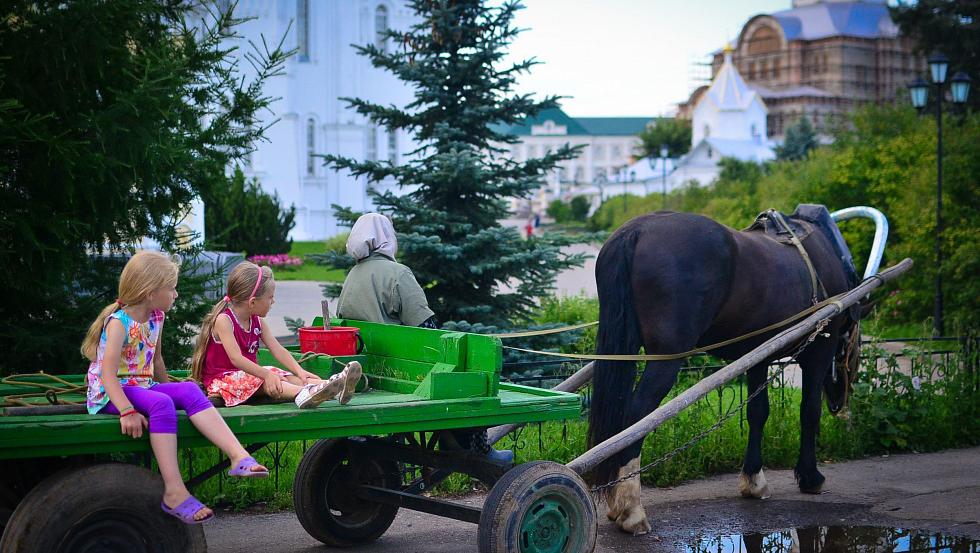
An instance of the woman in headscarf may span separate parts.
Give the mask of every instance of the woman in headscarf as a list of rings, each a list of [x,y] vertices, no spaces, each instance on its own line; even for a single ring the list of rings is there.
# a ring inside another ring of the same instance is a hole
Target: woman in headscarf
[[[345,249],[358,262],[348,274],[343,285],[338,304],[338,314],[339,318],[437,329],[438,323],[433,311],[428,306],[426,296],[411,270],[406,266],[395,261],[397,249],[397,238],[391,221],[383,215],[376,213],[368,213],[361,216],[353,225]],[[513,462],[513,453],[509,450],[495,450],[487,444],[486,432],[482,429],[460,429],[447,433],[457,445],[485,455],[491,460],[508,464]]]
[[[361,216],[353,226],[345,248],[358,263],[347,275],[339,298],[338,317],[374,322],[433,328],[438,327],[433,311],[429,308],[424,292],[408,267],[396,262],[397,240],[391,221],[383,215],[376,213],[369,213]]]

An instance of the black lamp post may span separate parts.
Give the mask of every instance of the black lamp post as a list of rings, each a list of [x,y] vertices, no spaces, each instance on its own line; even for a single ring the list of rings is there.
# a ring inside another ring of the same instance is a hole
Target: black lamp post
[[[944,86],[949,63],[947,56],[937,52],[928,59],[932,84],[936,86],[937,157],[936,216],[936,234],[935,247],[936,269],[934,309],[934,336],[944,335],[942,280],[942,236],[943,232],[942,205],[942,107],[944,96],[943,84]],[[964,73],[958,72],[951,81],[951,90],[954,103],[962,103],[966,101],[969,92],[970,80]],[[925,107],[928,96],[929,84],[920,77],[909,85],[910,97],[913,106],[919,109]]]
[[[668,147],[666,145],[662,145],[660,149],[660,153],[662,170],[662,209],[666,210],[666,161],[668,157],[669,151]]]

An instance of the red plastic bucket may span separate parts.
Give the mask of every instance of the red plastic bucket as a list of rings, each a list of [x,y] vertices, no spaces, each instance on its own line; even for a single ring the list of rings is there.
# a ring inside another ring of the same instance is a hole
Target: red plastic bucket
[[[364,344],[359,335],[359,329],[355,327],[346,327],[334,326],[327,329],[320,327],[303,327],[299,329],[300,350],[304,353],[310,352],[327,354],[334,356],[347,356],[357,354],[364,350]]]

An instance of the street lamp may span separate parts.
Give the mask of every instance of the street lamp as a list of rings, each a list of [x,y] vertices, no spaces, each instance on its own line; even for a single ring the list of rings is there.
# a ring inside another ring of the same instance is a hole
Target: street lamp
[[[669,152],[667,145],[662,145],[660,149],[660,153],[662,170],[662,209],[665,210],[666,208],[666,162]]]
[[[940,336],[944,335],[942,280],[942,235],[943,231],[942,206],[942,107],[944,96],[943,87],[950,62],[944,54],[936,52],[928,60],[932,84],[936,86],[937,161],[936,212],[936,235],[935,246],[936,270],[934,308],[934,335]],[[925,107],[928,95],[929,84],[920,77],[909,85],[910,98],[914,107],[920,109]],[[958,72],[951,81],[952,96],[955,103],[962,103],[966,101],[969,92],[970,80],[966,74]]]

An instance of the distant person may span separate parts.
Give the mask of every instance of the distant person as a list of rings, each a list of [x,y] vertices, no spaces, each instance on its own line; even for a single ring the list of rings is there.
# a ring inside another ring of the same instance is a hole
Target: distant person
[[[426,296],[411,270],[406,266],[395,261],[397,249],[397,238],[391,221],[383,215],[376,213],[369,213],[361,216],[353,225],[345,249],[357,262],[345,278],[338,304],[338,314],[339,318],[381,323],[413,326],[435,329],[439,327],[435,313],[428,307]],[[458,430],[450,433],[459,446],[484,454],[491,460],[507,463],[513,462],[513,453],[508,450],[496,450],[488,445],[485,431]]]
[[[533,218],[529,219],[524,228],[526,234],[526,238],[529,239],[533,236],[534,230]]]
[[[91,361],[87,375],[87,409],[90,414],[108,414],[119,416],[121,433],[139,439],[147,428],[150,443],[165,485],[161,510],[188,524],[199,524],[215,517],[213,511],[189,493],[184,483],[177,456],[177,409],[183,409],[196,429],[230,458],[232,468],[227,474],[238,477],[268,477],[269,471],[249,455],[195,382],[170,383],[162,355],[162,332],[166,312],[172,308],[177,297],[178,266],[165,255],[157,252],[141,251],[126,263],[119,280],[118,299],[105,307],[91,325],[81,348],[81,353]],[[119,497],[119,508],[124,509],[128,499]]]
[[[273,304],[276,285],[271,268],[245,261],[240,263],[230,272],[227,282],[227,293],[203,320],[191,367],[191,376],[203,385],[209,396],[221,398],[227,408],[261,398],[270,398],[274,400],[293,400],[299,409],[314,408],[324,401],[338,397],[340,404],[347,404],[361,375],[361,365],[355,360],[325,381],[303,368],[277,340],[264,320]],[[259,366],[257,358],[260,340],[279,363],[289,371],[272,366]]]
[[[540,222],[541,216],[539,212],[535,212],[534,215],[533,227],[536,229],[540,226]]]

